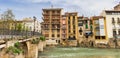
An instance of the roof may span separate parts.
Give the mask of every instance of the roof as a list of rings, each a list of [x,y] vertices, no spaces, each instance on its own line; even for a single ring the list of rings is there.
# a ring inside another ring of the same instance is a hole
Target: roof
[[[105,10],[105,12],[120,12],[119,10]]]
[[[65,15],[77,15],[79,13],[77,12],[66,12]]]
[[[26,22],[33,22],[35,21],[31,18],[23,18],[23,20],[21,21]]]
[[[41,10],[62,10],[62,8],[44,8]]]
[[[102,16],[92,16],[91,19],[95,19],[102,18],[106,18]]]
[[[117,7],[120,6],[120,2],[118,5],[114,6],[115,9]]]

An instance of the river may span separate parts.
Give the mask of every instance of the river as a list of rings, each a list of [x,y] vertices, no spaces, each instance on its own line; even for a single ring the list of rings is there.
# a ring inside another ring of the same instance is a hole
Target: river
[[[91,48],[87,48],[73,47],[65,48],[59,47],[55,47],[53,48],[47,48],[44,52],[40,53],[42,52],[39,53],[39,58],[120,58],[120,49],[105,49]]]

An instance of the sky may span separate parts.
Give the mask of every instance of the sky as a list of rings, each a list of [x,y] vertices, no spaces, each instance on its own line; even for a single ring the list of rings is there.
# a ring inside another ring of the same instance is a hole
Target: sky
[[[31,17],[36,16],[37,18],[37,20],[42,21],[42,8],[49,8],[53,5],[54,8],[63,8],[62,13],[67,12],[78,12],[79,14],[79,16],[87,16],[85,17],[89,16],[88,17],[96,15],[99,15],[102,10],[108,10],[113,9],[114,6],[118,4],[119,4],[120,0],[0,0],[0,14],[1,14],[7,10],[7,9],[11,9],[13,11],[13,15],[14,14],[16,19],[19,20],[20,20],[26,17],[30,17],[33,18]]]

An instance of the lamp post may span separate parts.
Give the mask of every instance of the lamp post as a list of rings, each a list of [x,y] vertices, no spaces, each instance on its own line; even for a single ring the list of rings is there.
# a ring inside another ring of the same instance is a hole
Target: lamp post
[[[35,24],[36,18],[37,17],[33,16],[34,24],[33,36],[35,35]]]

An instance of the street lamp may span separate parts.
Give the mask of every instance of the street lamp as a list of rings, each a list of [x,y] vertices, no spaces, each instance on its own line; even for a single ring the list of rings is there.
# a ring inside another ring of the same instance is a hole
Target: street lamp
[[[33,36],[35,35],[35,24],[36,18],[37,17],[33,16],[34,23],[34,27]]]

